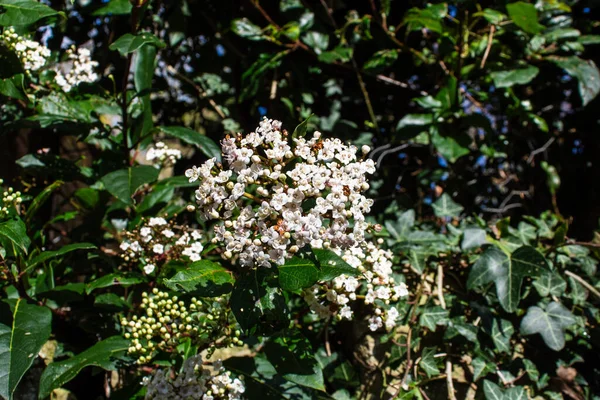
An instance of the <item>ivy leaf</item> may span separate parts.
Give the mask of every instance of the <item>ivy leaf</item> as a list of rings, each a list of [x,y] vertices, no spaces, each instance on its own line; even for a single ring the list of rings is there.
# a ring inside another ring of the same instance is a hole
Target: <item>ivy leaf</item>
[[[41,19],[59,14],[58,12],[44,4],[34,0],[0,0],[0,26],[12,26],[29,25],[34,23]]]
[[[532,283],[541,297],[546,297],[550,295],[555,296],[560,296],[564,294],[567,286],[566,282],[564,280],[558,273],[549,271],[545,271]]]
[[[520,298],[522,282],[525,277],[532,277],[537,276],[544,270],[548,270],[548,266],[544,257],[532,247],[528,246],[523,246],[514,251],[510,257],[503,252],[496,246],[487,249],[475,263],[469,275],[466,288],[471,289],[485,285],[492,282],[496,285],[496,290],[500,304],[508,312],[516,312]]]
[[[274,338],[265,346],[264,351],[269,361],[275,368],[278,373],[285,379],[300,385],[323,391],[325,391],[324,384],[323,372],[314,356],[310,341],[296,332],[293,336],[285,336],[279,335]]]
[[[89,366],[95,366],[107,370],[116,370],[117,361],[125,355],[130,345],[130,341],[119,336],[113,336],[102,341],[73,357],[66,360],[49,364],[44,371],[40,379],[39,394],[40,399],[48,397],[53,390],[61,387],[77,376],[82,369]]]
[[[166,134],[177,138],[187,143],[195,146],[205,155],[210,158],[215,158],[219,161],[221,161],[221,149],[212,139],[193,130],[188,128],[177,126],[162,126],[157,129],[159,129]]]
[[[486,400],[525,400],[528,398],[526,392],[523,387],[512,387],[504,391],[496,384],[488,380],[484,380],[484,393]]]
[[[0,224],[0,244],[7,249],[13,249],[13,251],[16,255],[18,249],[26,255],[29,246],[31,242],[27,234],[25,225],[21,220],[17,219],[18,220],[11,220],[1,223]]]
[[[550,56],[546,58],[553,62],[560,68],[564,69],[569,75],[577,79],[579,92],[584,106],[586,105],[597,96],[600,91],[600,72],[595,64],[592,60],[585,60],[575,56],[569,57]]]
[[[111,172],[100,179],[102,181],[106,189],[115,197],[126,204],[131,205],[133,204],[132,197],[142,185],[153,182],[158,178],[159,170],[151,166],[138,166]]]
[[[420,325],[428,328],[429,330],[434,331],[436,330],[436,325],[446,325],[448,321],[449,311],[444,309],[441,306],[427,307],[421,314],[419,318],[419,323]]]
[[[451,197],[446,192],[437,200],[432,205],[434,210],[434,214],[438,217],[458,217],[464,208],[460,205],[453,201]]]
[[[320,268],[318,278],[319,281],[329,281],[342,274],[352,276],[359,276],[361,272],[351,266],[337,254],[330,250],[322,249],[313,249],[313,253],[317,260]]]
[[[46,251],[41,253],[27,263],[27,268],[23,271],[27,271],[48,260],[52,258],[58,257],[73,251],[80,250],[85,250],[96,249],[96,246],[90,243],[74,243],[68,245],[62,246],[59,250],[53,251]]]
[[[315,265],[311,260],[304,258],[304,259],[294,256],[285,262],[285,264],[278,266],[279,274],[279,282],[282,289],[290,291],[296,291],[313,285],[319,277],[319,271]]]
[[[441,372],[437,366],[437,362],[434,356],[436,352],[436,347],[427,347],[422,350],[421,356],[421,360],[419,361],[419,365],[427,375],[430,378],[439,374]]]
[[[553,350],[558,351],[564,347],[565,343],[564,329],[576,323],[575,317],[569,310],[561,304],[556,302],[551,302],[544,310],[537,306],[533,306],[528,309],[526,314],[521,323],[520,331],[524,335],[530,335],[539,333],[542,337],[547,346]]]
[[[464,251],[478,248],[487,243],[485,230],[480,228],[466,228],[463,233],[463,238],[461,242],[461,249]]]
[[[192,292],[204,297],[215,297],[232,291],[234,280],[231,273],[219,264],[208,260],[201,260],[191,264],[190,266],[177,272],[172,278],[164,281],[165,286],[175,291]]]
[[[310,31],[302,36],[302,41],[312,49],[313,49],[316,54],[319,55],[326,50],[329,44],[329,35],[316,31]]]
[[[124,35],[120,37],[109,46],[109,50],[116,50],[123,56],[136,51],[144,45],[148,44],[154,46],[158,48],[163,48],[166,46],[164,42],[159,39],[154,35],[148,32],[142,32],[142,33],[135,35],[129,33]]]
[[[289,320],[287,306],[285,299],[281,291],[276,285],[272,278],[272,273],[269,269],[263,268],[248,271],[236,280],[230,299],[230,303],[232,311],[237,321],[245,332],[250,335],[258,334],[263,335],[268,334],[281,329],[287,326]]]
[[[499,352],[504,353],[509,353],[512,348],[510,344],[510,340],[514,332],[514,328],[511,322],[503,319],[497,319],[497,318],[493,320],[491,331],[491,337],[495,345]]]
[[[292,138],[300,138],[305,136],[307,132],[308,124],[310,118],[315,114],[311,114],[311,115],[298,125],[294,130],[292,136]]]
[[[526,32],[532,34],[539,33],[546,28],[538,22],[538,15],[534,5],[521,1],[511,3],[506,6],[509,16],[515,24]]]
[[[25,300],[20,299],[9,302],[12,316],[12,327],[0,323],[0,397],[7,399],[12,399],[12,395],[21,379],[33,363],[42,347],[50,336],[52,315],[47,307],[27,304]]]
[[[530,82],[537,76],[539,72],[539,68],[529,65],[525,68],[521,68],[504,71],[498,71],[490,73],[490,75],[494,82],[494,85],[498,88],[502,88],[511,87],[515,85],[521,85],[526,84]]]
[[[485,376],[491,372],[495,371],[494,364],[487,361],[480,357],[475,357],[472,362],[474,382],[480,378]]]
[[[260,27],[254,24],[246,18],[240,18],[238,19],[234,19],[231,23],[231,29],[233,32],[241,37],[254,41],[263,40],[264,38],[262,31]]]

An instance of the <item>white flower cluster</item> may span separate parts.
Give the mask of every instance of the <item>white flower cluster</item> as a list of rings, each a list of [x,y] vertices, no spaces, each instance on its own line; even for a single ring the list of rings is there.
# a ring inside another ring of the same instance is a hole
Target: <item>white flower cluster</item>
[[[144,377],[142,384],[147,388],[145,400],[186,400],[190,399],[199,400],[241,400],[245,389],[243,378],[232,378],[230,372],[225,370],[220,361],[213,363],[213,369],[218,373],[214,376],[208,369],[203,368],[201,355],[197,355],[187,359],[182,366],[182,371],[173,378],[168,370],[158,370],[150,377]]]
[[[235,257],[242,266],[270,266],[283,264],[285,260],[307,245],[317,248],[348,248],[364,243],[364,234],[372,227],[364,219],[373,202],[361,193],[370,188],[365,175],[375,172],[374,161],[357,159],[357,147],[342,143],[339,139],[322,139],[318,131],[308,140],[301,138],[290,140],[287,131],[281,129],[281,122],[264,118],[256,131],[244,136],[228,137],[222,141],[222,151],[229,168],[223,169],[213,158],[199,167],[195,167],[185,172],[190,181],[201,181],[196,193],[199,210],[206,219],[222,219],[225,223],[215,228],[215,240],[225,244],[224,258]],[[369,147],[364,145],[363,154],[368,153]],[[255,186],[254,195],[249,193]]]
[[[26,39],[16,34],[13,28],[7,28],[0,36],[0,41],[10,50],[14,51],[19,59],[22,63],[25,71],[28,73],[31,71],[36,71],[43,67],[46,63],[51,54],[50,50],[46,47],[35,41]]]
[[[394,279],[392,268],[392,252],[388,250],[383,250],[370,241],[363,246],[358,246],[345,250],[333,250],[348,264],[354,268],[360,273],[355,276],[341,275],[326,283],[320,283],[304,291],[304,298],[314,312],[321,318],[326,318],[337,312],[338,319],[352,319],[353,315],[351,304],[359,300],[374,307],[374,315],[369,320],[369,327],[373,332],[384,326],[389,330],[394,327],[399,314],[395,306],[387,309],[382,306],[397,302],[400,298],[408,295],[407,287],[403,282],[398,284]]]
[[[136,314],[129,320],[125,318],[120,319],[121,325],[128,331],[123,334],[126,339],[131,339],[131,345],[128,350],[129,354],[138,356],[137,363],[142,364],[150,362],[157,352],[175,348],[179,343],[181,337],[190,337],[193,343],[208,342],[223,333],[230,333],[228,337],[220,342],[221,347],[242,345],[242,341],[237,337],[241,334],[238,330],[234,333],[223,331],[223,327],[229,325],[228,314],[225,309],[226,299],[222,297],[202,301],[192,297],[189,305],[175,296],[171,296],[167,293],[154,288],[151,294],[144,292],[141,307],[145,313],[139,318]]]
[[[181,151],[177,149],[173,149],[168,147],[164,142],[157,142],[154,146],[149,148],[146,153],[146,160],[153,162],[154,165],[160,168],[166,166],[173,166],[182,156]]]
[[[22,201],[21,192],[17,191],[15,193],[14,188],[10,187],[2,193],[1,201],[0,206],[0,218],[4,218],[8,216],[12,208],[17,208]],[[0,186],[5,182],[0,178]]]
[[[172,259],[179,259],[183,256],[193,262],[197,261],[201,259],[201,254],[204,248],[201,241],[202,235],[199,230],[189,230],[183,227],[178,227],[161,217],[154,217],[148,219],[142,226],[142,227],[131,232],[126,232],[127,238],[121,242],[120,249],[124,252],[120,255],[127,261],[134,262],[141,262],[143,269],[146,274],[152,274],[159,265],[163,265],[168,261]]]
[[[60,69],[56,70],[57,74],[56,79],[56,83],[60,86],[63,91],[68,92],[74,87],[83,82],[93,83],[98,79],[98,75],[94,72],[94,68],[98,66],[98,62],[92,60],[90,50],[85,48],[78,48],[72,47],[67,50],[68,61],[63,64],[64,71]]]

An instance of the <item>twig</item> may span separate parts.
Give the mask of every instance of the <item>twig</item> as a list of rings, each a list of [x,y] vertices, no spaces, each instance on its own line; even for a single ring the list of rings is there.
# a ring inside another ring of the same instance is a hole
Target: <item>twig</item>
[[[376,79],[383,82],[389,83],[393,85],[408,89],[413,89],[406,83],[398,81],[394,79],[381,74],[376,74],[378,75],[374,75],[375,79]],[[419,90],[421,91],[418,91],[421,96],[426,96],[429,94],[425,91]]]
[[[428,396],[426,394],[421,387],[417,388],[419,389],[419,391],[421,394],[425,399],[426,400],[430,400]]]
[[[410,144],[403,144],[391,149],[382,152],[380,156],[378,157],[377,162],[377,167],[378,169],[382,161],[388,154],[402,150],[410,146]]]
[[[565,274],[571,277],[577,281],[586,288],[597,297],[600,298],[600,292],[582,278],[576,274],[570,271],[566,270]]]
[[[252,0],[251,2],[253,5],[262,15],[269,23],[279,30],[280,26],[272,19],[260,5],[258,0]]]
[[[437,284],[438,298],[440,302],[441,307],[446,310],[446,305],[443,294],[443,268],[441,263],[439,263],[437,269]]]
[[[360,88],[364,98],[367,108],[369,114],[371,118],[373,124],[377,132],[379,132],[379,129],[375,113],[374,112],[366,86],[363,80],[360,72],[354,58],[351,58],[352,64],[359,83]]]
[[[456,400],[456,398],[454,392],[454,387],[452,377],[452,363],[448,358],[446,361],[446,379],[448,394],[448,400]]]
[[[536,155],[546,151],[551,144],[555,141],[555,137],[552,137],[541,147],[531,152],[527,160],[527,163],[531,163]]]
[[[490,52],[492,44],[494,32],[495,32],[495,25],[491,25],[488,37],[488,41],[480,66],[481,69],[483,69]]]

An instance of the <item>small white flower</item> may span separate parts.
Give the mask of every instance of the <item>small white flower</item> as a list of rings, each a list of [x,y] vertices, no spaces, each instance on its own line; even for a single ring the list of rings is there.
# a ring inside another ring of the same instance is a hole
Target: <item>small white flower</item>
[[[155,265],[153,264],[146,264],[144,267],[144,272],[147,274],[151,274],[155,269]]]
[[[161,234],[166,237],[169,238],[173,237],[175,234],[172,230],[168,229],[166,229],[162,231]]]
[[[154,253],[159,254],[163,254],[164,250],[164,246],[161,244],[155,244],[152,249]]]

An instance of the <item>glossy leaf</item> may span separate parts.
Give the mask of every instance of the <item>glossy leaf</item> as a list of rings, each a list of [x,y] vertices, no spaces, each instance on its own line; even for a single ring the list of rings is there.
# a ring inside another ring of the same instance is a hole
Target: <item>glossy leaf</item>
[[[278,266],[279,274],[279,282],[282,289],[290,291],[296,291],[313,285],[319,277],[319,271],[313,262],[308,259],[304,259],[294,256],[286,261],[285,264]]]
[[[107,190],[115,197],[126,204],[132,205],[133,201],[132,197],[142,185],[153,182],[158,178],[159,170],[151,166],[138,166],[112,172],[101,178],[101,180]]]
[[[538,15],[534,5],[526,2],[519,1],[512,3],[506,5],[509,16],[515,24],[526,32],[532,34],[540,33],[544,28],[544,26],[538,23]]]
[[[14,249],[14,253],[17,253],[17,250],[27,254],[28,248],[31,242],[27,234],[25,224],[20,220],[10,220],[0,224],[0,243],[6,248]]]
[[[547,346],[553,350],[558,351],[564,347],[565,341],[564,330],[577,322],[573,315],[566,307],[559,303],[555,302],[550,302],[545,310],[537,306],[533,306],[528,309],[526,314],[522,320],[520,330],[523,335],[530,335],[539,333],[542,337]]]
[[[254,24],[246,18],[239,18],[241,19],[236,19],[231,22],[231,30],[236,34],[244,38],[251,40],[263,40],[264,38],[262,33],[262,29],[258,26]]]
[[[502,88],[511,87],[515,85],[521,85],[526,84],[530,82],[537,76],[539,72],[539,68],[530,65],[525,68],[521,68],[504,71],[499,71],[490,73],[490,75],[494,81],[494,85],[498,88]]]
[[[135,273],[130,273],[125,272],[121,273],[114,273],[105,275],[89,283],[86,288],[86,292],[88,294],[97,289],[104,288],[112,286],[121,286],[126,287],[141,283],[145,281],[145,279],[142,275]]]
[[[445,193],[437,200],[432,205],[434,212],[437,217],[458,217],[464,208],[457,203],[453,201],[451,197],[446,193]]]
[[[333,251],[325,249],[313,249],[313,253],[318,263],[319,270],[318,273],[318,281],[329,281],[340,275],[356,276],[360,275],[360,271],[350,265]]]
[[[0,0],[0,26],[10,26],[29,25],[47,17],[56,15],[59,13],[52,8],[35,0]]]
[[[143,32],[137,35],[127,34],[120,37],[109,46],[109,50],[116,50],[123,56],[136,51],[144,45],[152,45],[158,48],[166,47],[164,43],[154,35],[148,32]]]
[[[27,263],[26,271],[34,268],[50,259],[58,257],[77,250],[87,250],[96,249],[96,246],[90,243],[75,243],[66,245],[55,251],[46,251],[41,253],[35,257]]]
[[[600,72],[595,64],[592,60],[585,60],[575,56],[571,57],[561,57],[551,56],[548,59],[567,72],[571,76],[577,79],[579,92],[584,106],[586,105],[597,96],[600,91]]]
[[[178,138],[186,143],[194,145],[205,155],[210,158],[216,158],[219,162],[221,159],[221,149],[213,140],[191,129],[178,126],[163,126],[158,128],[167,135]]]
[[[41,348],[50,336],[52,316],[49,308],[28,304],[22,298],[10,303],[12,318],[12,327],[0,323],[0,396],[12,400],[12,395],[20,381],[35,360]]]
[[[39,394],[39,398],[46,398],[55,389],[61,387],[74,378],[84,368],[90,366],[95,366],[107,370],[115,370],[118,362],[126,353],[130,345],[130,341],[119,336],[114,336],[97,343],[86,350],[66,360],[52,363],[45,369],[40,379]]]
[[[234,282],[232,273],[224,268],[220,264],[207,260],[200,260],[179,271],[171,278],[164,281],[165,286],[175,291],[191,292],[199,296],[214,297],[231,292]]]

